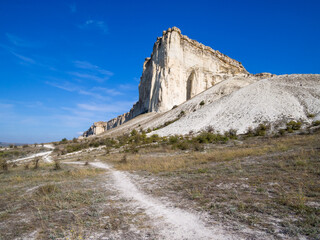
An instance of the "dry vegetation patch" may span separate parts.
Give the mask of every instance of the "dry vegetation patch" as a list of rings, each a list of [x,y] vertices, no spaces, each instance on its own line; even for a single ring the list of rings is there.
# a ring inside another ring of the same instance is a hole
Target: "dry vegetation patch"
[[[320,189],[319,185],[320,169],[320,148],[319,144],[320,134],[316,133],[311,135],[293,135],[277,138],[249,138],[241,143],[225,145],[211,145],[207,152],[177,151],[175,155],[170,152],[158,156],[147,151],[147,154],[133,154],[127,153],[117,154],[101,157],[102,160],[112,162],[117,169],[131,171],[149,178],[152,177],[157,183],[147,191],[159,197],[166,196],[183,208],[187,206],[195,206],[200,211],[205,211],[210,213],[214,219],[220,220],[235,231],[239,230],[239,224],[247,226],[253,229],[268,233],[280,238],[284,236],[293,237],[305,236],[310,239],[320,239]]]

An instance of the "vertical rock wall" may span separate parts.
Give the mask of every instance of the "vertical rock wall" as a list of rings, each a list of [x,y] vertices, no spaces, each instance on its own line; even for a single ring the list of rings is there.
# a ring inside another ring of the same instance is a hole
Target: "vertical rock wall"
[[[139,100],[128,113],[119,116],[107,122],[105,130],[113,128],[143,113],[150,112],[165,112],[182,103],[217,83],[237,74],[248,73],[240,62],[232,59],[227,56],[181,34],[180,29],[174,27],[162,32],[162,37],[158,37],[154,45],[151,57],[146,59],[143,65],[143,72],[140,80],[139,89]],[[83,134],[88,135],[89,130]]]
[[[196,41],[190,39],[186,36],[182,35],[178,28],[174,27],[163,32],[163,36],[157,39],[152,51],[151,58],[146,59],[143,67],[143,71],[139,88],[139,99],[137,113],[157,111],[155,112],[162,112],[170,110],[174,105],[178,105],[191,98],[197,94],[207,89],[217,83],[231,76],[241,73],[248,73],[239,62],[228,57]]]

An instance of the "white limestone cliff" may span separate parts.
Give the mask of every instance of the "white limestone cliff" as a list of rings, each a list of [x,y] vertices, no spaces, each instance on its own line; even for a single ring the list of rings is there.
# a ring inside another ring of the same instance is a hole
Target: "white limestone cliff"
[[[165,112],[182,103],[190,99],[194,96],[206,90],[216,84],[238,74],[249,74],[240,62],[232,59],[218,51],[204,45],[181,34],[180,29],[174,27],[162,32],[162,37],[158,37],[154,45],[151,57],[146,59],[143,65],[143,72],[140,80],[139,89],[139,100],[129,112],[112,119],[106,123],[105,131],[120,125],[129,120],[141,114],[149,112]],[[93,130],[89,130],[95,126],[94,124],[90,129],[82,135],[87,136],[95,134]]]
[[[85,137],[87,137],[91,135],[97,135],[102,133],[105,132],[107,123],[102,121],[98,121],[100,122],[95,122],[88,130],[84,132],[82,136]]]

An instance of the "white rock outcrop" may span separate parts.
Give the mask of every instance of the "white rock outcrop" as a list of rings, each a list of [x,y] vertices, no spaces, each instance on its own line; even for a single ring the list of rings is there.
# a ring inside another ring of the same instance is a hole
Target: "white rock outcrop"
[[[163,36],[158,38],[154,45],[151,57],[146,59],[143,66],[143,71],[139,87],[139,100],[136,106],[137,113],[150,112],[164,112],[170,110],[174,105],[178,105],[190,99],[194,96],[214,85],[234,75],[247,72],[244,68],[241,63],[226,56],[196,41],[190,39],[186,36],[182,35],[178,28],[174,27],[163,32]]]
[[[221,133],[234,129],[240,134],[246,133],[250,127],[254,128],[263,123],[270,124],[272,128],[285,128],[287,122],[291,120],[300,121],[306,125],[311,124],[320,113],[320,74],[293,74],[268,77],[261,80],[252,79],[252,83],[242,87],[235,91],[222,97],[217,98],[211,93],[218,92],[218,85],[192,99],[190,102],[197,100],[197,102],[204,100],[205,104],[196,111],[189,113],[174,123],[151,133],[162,136],[187,134],[191,131],[198,134],[208,126],[212,126],[217,131]],[[218,84],[223,86],[230,80]],[[310,114],[316,117],[312,118]]]
[[[141,114],[149,112],[165,112],[186,101],[216,84],[231,77],[239,74],[243,75],[248,73],[240,62],[232,59],[218,51],[204,45],[181,34],[180,29],[174,27],[162,32],[162,37],[158,37],[154,45],[151,57],[146,59],[143,65],[143,72],[140,80],[139,89],[139,100],[128,113],[119,116],[107,122],[105,129],[106,130],[116,127]],[[96,134],[91,128],[95,128],[94,125],[82,135],[85,136]]]
[[[91,135],[97,135],[102,133],[105,132],[107,124],[106,122],[100,121],[99,122],[95,122],[88,130],[84,132],[82,136],[85,137],[87,137]]]

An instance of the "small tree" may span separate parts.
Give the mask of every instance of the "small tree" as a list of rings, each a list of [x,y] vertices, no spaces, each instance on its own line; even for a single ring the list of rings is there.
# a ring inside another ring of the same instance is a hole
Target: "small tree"
[[[34,164],[34,169],[38,169],[39,167],[39,163],[40,159],[38,156],[36,159],[35,157]]]
[[[54,166],[54,170],[60,170],[61,168],[60,161],[57,159],[55,159],[54,162],[55,163]]]
[[[2,160],[1,163],[1,167],[3,171],[8,171],[8,164],[6,160]]]
[[[62,144],[68,143],[66,142],[69,141],[65,138],[64,138],[59,142]]]

